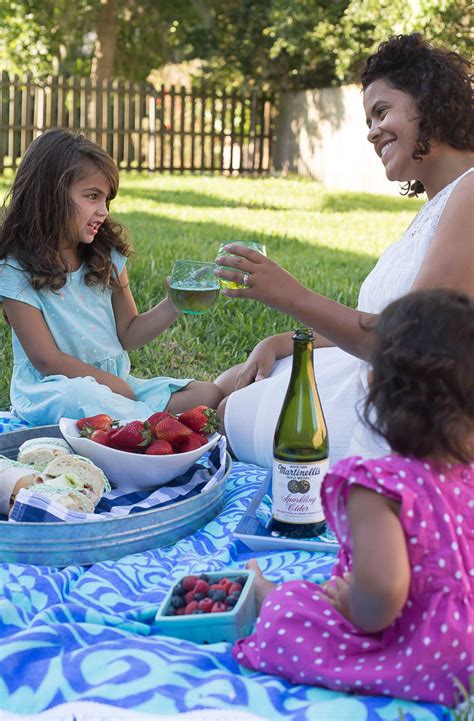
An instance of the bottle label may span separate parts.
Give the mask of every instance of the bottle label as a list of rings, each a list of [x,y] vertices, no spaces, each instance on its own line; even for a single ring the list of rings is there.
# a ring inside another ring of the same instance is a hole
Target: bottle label
[[[293,524],[309,524],[322,522],[325,518],[321,501],[321,484],[328,470],[329,464],[329,459],[308,463],[286,462],[274,459],[272,469],[272,515],[274,519]]]

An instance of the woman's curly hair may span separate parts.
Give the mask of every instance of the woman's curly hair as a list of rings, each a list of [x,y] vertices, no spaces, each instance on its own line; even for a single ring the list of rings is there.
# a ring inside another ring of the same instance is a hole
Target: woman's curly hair
[[[457,291],[432,289],[413,292],[391,303],[380,315],[374,330],[374,343],[371,355],[373,374],[364,410],[364,418],[368,425],[385,438],[392,449],[399,454],[420,458],[427,457],[440,460],[450,457],[464,463],[474,461],[474,298]],[[377,412],[374,420],[372,410]]]
[[[412,158],[418,159],[430,152],[430,142],[431,138],[447,143],[454,148],[461,150],[474,150],[474,116],[473,107],[472,64],[457,53],[440,47],[434,47],[425,41],[419,33],[406,35],[398,35],[381,44],[376,52],[368,58],[361,74],[363,91],[373,82],[378,79],[384,79],[394,88],[409,93],[414,99],[420,111],[420,121],[419,134]],[[419,180],[407,184],[403,193],[413,196],[424,192],[424,186]]]
[[[123,227],[109,217],[104,220],[91,244],[78,243],[77,235],[76,208],[70,196],[70,186],[90,173],[101,171],[110,185],[110,194],[107,200],[107,207],[118,191],[118,170],[112,158],[97,145],[80,134],[75,134],[59,128],[47,131],[34,140],[27,150],[20,164],[12,187],[5,200],[4,215],[0,229],[0,260],[12,256],[29,276],[32,286],[37,290],[47,286],[55,292],[66,284],[68,269],[60,254],[60,246],[65,242],[76,248],[80,259],[87,267],[85,278],[87,285],[117,286],[118,282],[111,258],[111,249],[115,248],[126,256],[130,255],[130,247],[125,237]]]

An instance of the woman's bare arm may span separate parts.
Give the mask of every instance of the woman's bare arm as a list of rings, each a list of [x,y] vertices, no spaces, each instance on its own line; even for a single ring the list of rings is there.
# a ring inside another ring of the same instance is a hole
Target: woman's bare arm
[[[372,333],[364,329],[375,321],[377,316],[350,308],[306,288],[292,275],[270,259],[251,249],[241,248],[238,256],[226,256],[216,259],[219,265],[234,266],[235,272],[219,269],[219,276],[241,281],[243,271],[250,273],[249,288],[222,291],[230,297],[255,299],[292,316],[300,322],[312,327],[330,344],[335,345],[357,357],[369,360],[372,344]],[[474,294],[474,218],[472,212],[474,193],[474,173],[470,173],[459,182],[449,198],[428,252],[412,287],[413,291],[424,288],[448,287]],[[229,246],[229,251],[233,253],[237,250],[238,243]]]

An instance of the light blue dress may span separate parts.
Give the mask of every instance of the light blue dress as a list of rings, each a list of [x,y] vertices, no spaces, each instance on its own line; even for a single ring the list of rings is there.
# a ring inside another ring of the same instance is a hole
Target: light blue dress
[[[85,282],[86,264],[82,265],[77,271],[69,273],[65,286],[55,293],[46,287],[38,291],[32,288],[28,276],[14,258],[0,261],[0,300],[8,298],[24,302],[41,311],[59,350],[97,368],[122,378],[129,384],[137,399],[133,401],[113,392],[90,376],[73,378],[58,374],[45,376],[34,367],[25,353],[14,331],[12,337],[14,364],[10,390],[12,408],[17,415],[33,425],[56,424],[61,417],[79,418],[105,411],[117,419],[140,419],[165,408],[172,394],[190,383],[192,379],[177,379],[166,377],[139,379],[130,375],[130,361],[118,338],[112,304],[112,291],[101,286],[87,286]],[[120,275],[125,266],[126,258],[113,249],[112,260]]]

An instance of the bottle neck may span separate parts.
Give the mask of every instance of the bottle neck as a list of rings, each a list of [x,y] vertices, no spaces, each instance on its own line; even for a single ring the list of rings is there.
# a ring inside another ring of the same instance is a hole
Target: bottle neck
[[[303,339],[294,338],[293,359],[291,377],[290,382],[301,376],[301,372],[307,372],[313,368],[313,344],[312,339],[305,338]]]

